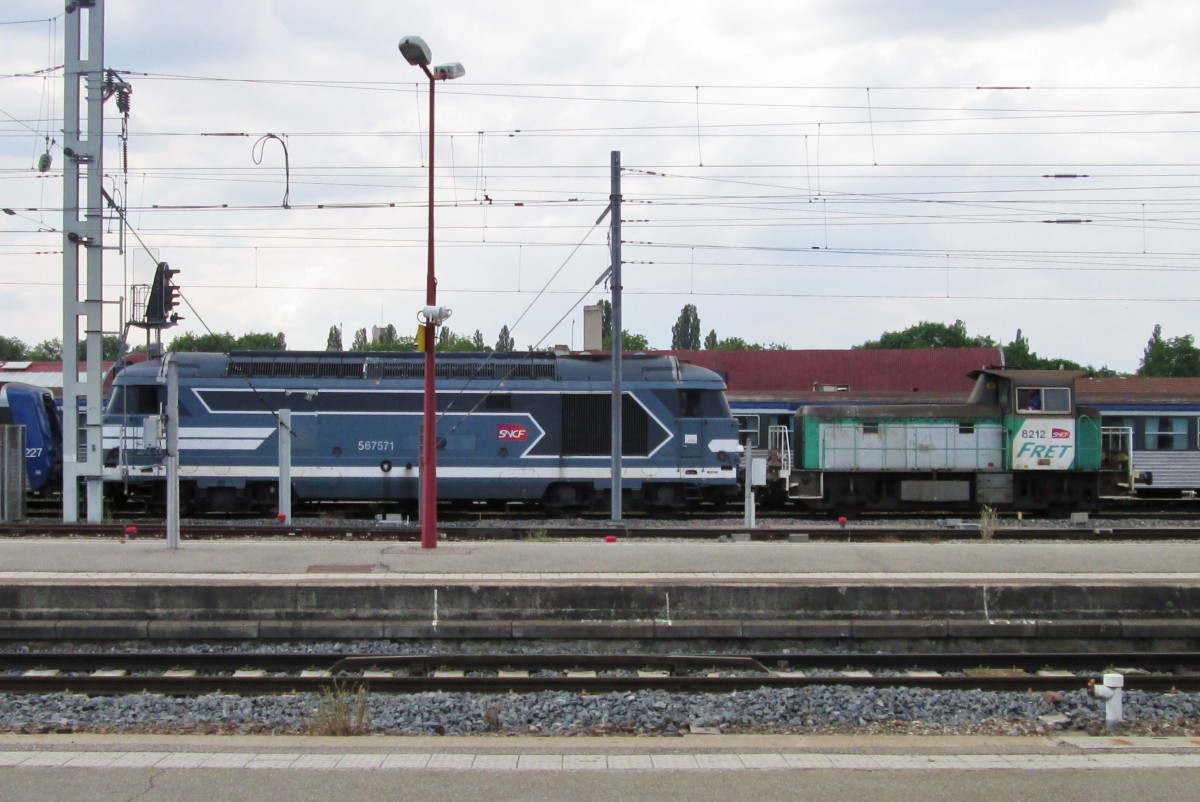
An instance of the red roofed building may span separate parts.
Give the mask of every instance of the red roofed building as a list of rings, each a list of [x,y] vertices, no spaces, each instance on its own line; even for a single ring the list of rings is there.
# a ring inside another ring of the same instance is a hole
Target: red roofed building
[[[968,375],[971,371],[1004,365],[1002,348],[956,349],[751,350],[741,351],[713,350],[663,352],[719,373],[726,380],[730,402],[749,401],[805,402],[818,395],[828,400],[828,393],[843,392],[852,394],[856,399],[905,402],[965,399],[975,383]]]
[[[1099,406],[1109,409],[1124,406],[1175,404],[1188,405],[1200,405],[1200,377],[1106,377],[1102,378],[1084,378],[1076,381],[1077,402],[1087,405]]]

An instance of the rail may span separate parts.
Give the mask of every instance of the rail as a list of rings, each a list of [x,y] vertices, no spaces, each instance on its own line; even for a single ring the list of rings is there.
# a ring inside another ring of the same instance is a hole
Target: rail
[[[380,693],[463,692],[486,693],[531,692],[553,690],[593,693],[621,691],[730,692],[761,688],[842,685],[861,687],[915,687],[946,690],[1067,691],[1087,688],[1088,681],[1117,663],[1127,667],[1127,688],[1151,691],[1200,690],[1199,655],[1192,652],[1151,653],[933,654],[686,655],[570,654],[526,655],[480,654],[406,655],[268,654],[237,652],[195,655],[181,652],[141,653],[24,653],[0,654],[0,692],[23,694],[62,692],[109,695],[149,692],[185,696],[219,692],[240,695],[282,694],[358,685]]]

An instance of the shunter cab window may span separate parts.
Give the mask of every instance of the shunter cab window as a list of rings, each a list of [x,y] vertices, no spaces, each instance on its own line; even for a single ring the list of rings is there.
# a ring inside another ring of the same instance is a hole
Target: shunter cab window
[[[1017,409],[1022,412],[1069,413],[1071,409],[1070,389],[1063,387],[1018,387],[1017,392]]]

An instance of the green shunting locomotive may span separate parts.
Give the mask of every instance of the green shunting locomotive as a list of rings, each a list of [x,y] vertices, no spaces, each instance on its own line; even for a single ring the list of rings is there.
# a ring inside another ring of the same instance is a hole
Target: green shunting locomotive
[[[1104,498],[1130,494],[1133,483],[1130,454],[1131,436],[1127,429],[1102,429],[1099,412],[1075,405],[1075,382],[1082,372],[990,369],[971,372],[976,385],[965,403],[906,405],[810,405],[799,407],[786,449],[790,463],[777,473],[787,499],[813,510],[908,510],[921,507],[974,510],[984,506],[1016,510],[1090,510],[1099,508]]]

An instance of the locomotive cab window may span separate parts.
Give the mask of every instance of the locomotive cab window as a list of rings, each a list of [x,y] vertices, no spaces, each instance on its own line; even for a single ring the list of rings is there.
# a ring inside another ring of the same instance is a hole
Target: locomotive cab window
[[[1069,388],[1063,387],[1018,387],[1017,392],[1017,407],[1020,412],[1037,412],[1066,414],[1071,412],[1071,392]]]
[[[732,414],[724,393],[718,390],[691,388],[677,391],[677,409],[680,417],[689,418],[727,418]],[[664,402],[669,403],[667,397],[659,396],[664,398]]]
[[[158,414],[162,405],[165,401],[165,388],[160,389],[158,385],[142,386],[135,386],[115,387],[107,408],[109,414],[123,415],[128,414]]]

